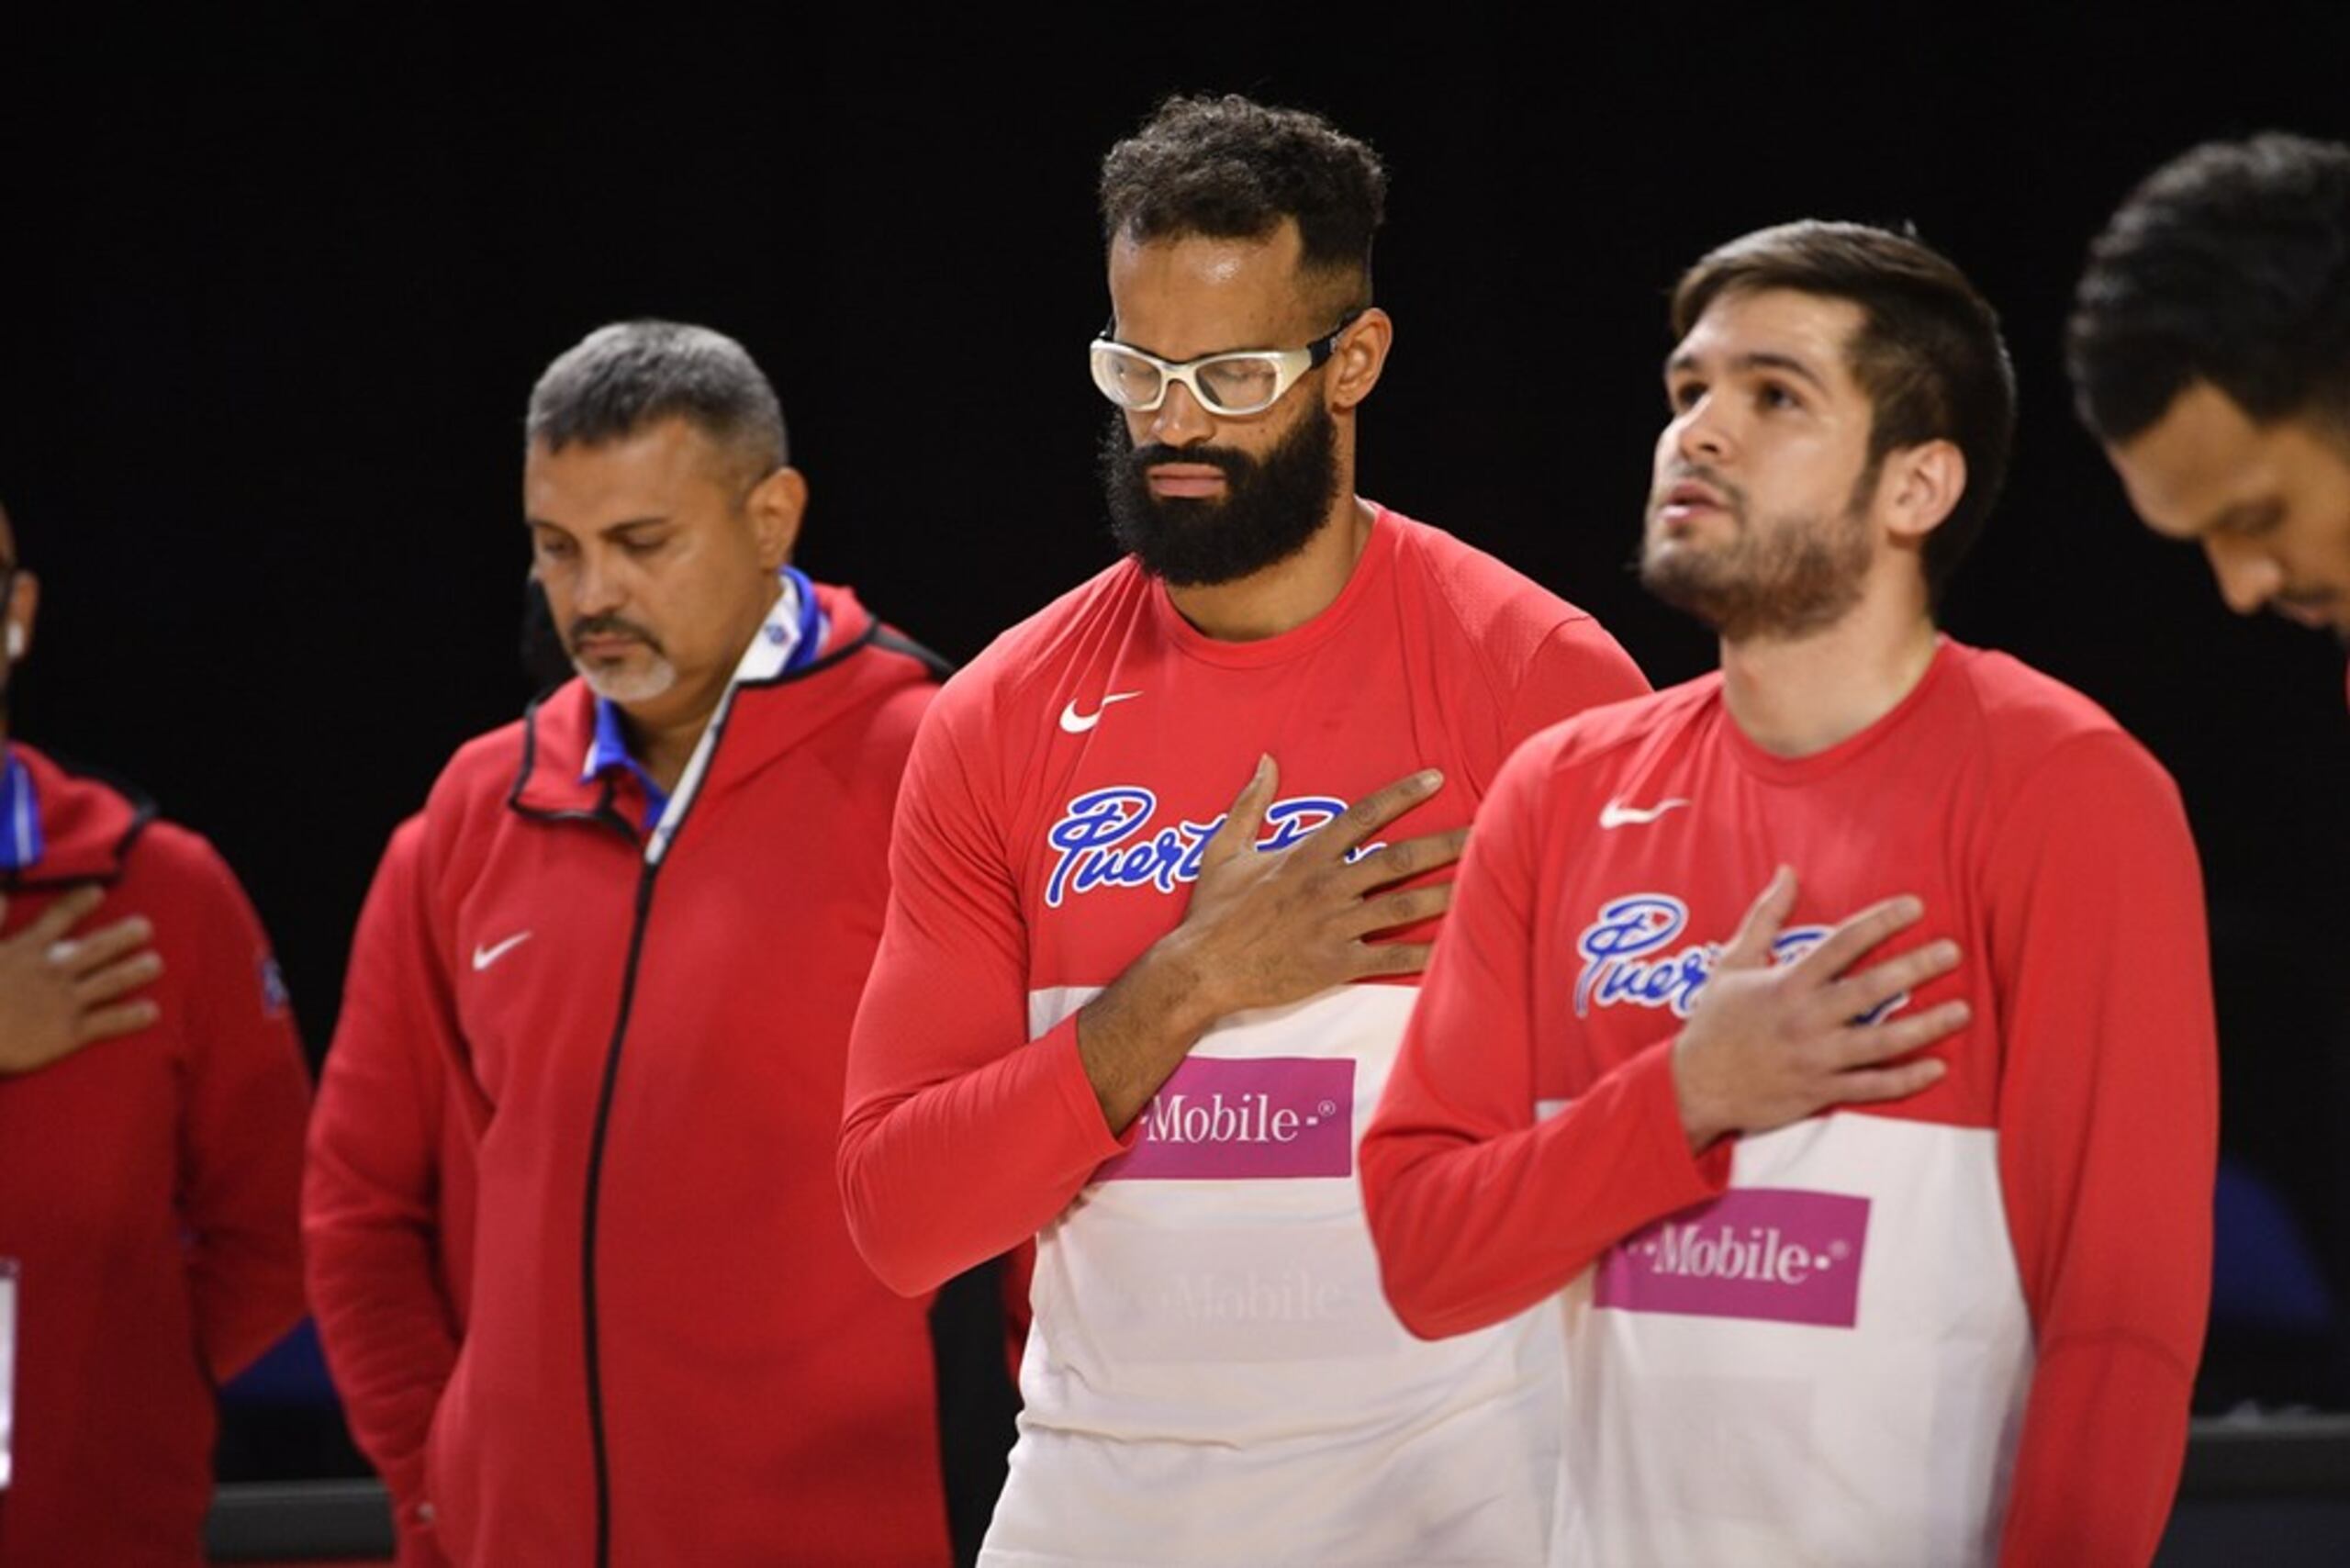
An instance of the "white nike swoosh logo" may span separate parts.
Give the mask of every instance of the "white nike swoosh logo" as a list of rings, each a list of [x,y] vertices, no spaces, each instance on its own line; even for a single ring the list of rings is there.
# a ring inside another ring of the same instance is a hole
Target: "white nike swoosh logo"
[[[1090,714],[1080,714],[1073,699],[1059,714],[1059,726],[1064,732],[1074,734],[1087,733],[1099,722],[1103,710],[1113,703],[1133,699],[1142,695],[1138,690],[1106,694],[1096,711]]]
[[[486,969],[509,952],[531,937],[533,932],[526,930],[487,947],[476,945],[472,956],[472,967],[477,972]]]
[[[1599,826],[1605,830],[1625,825],[1634,825],[1652,823],[1671,810],[1691,804],[1686,799],[1676,798],[1662,801],[1652,807],[1638,808],[1624,805],[1618,801],[1611,800],[1604,807],[1599,816]]]

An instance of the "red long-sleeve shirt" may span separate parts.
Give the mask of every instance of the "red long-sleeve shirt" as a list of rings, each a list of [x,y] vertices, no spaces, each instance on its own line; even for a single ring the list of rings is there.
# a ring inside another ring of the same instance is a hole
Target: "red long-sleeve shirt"
[[[1480,818],[1449,925],[1362,1159],[1367,1199],[1391,1301],[1419,1333],[1457,1333],[1565,1289],[1571,1562],[1739,1560],[2130,1562],[2151,1556],[2175,1490],[2206,1307],[2216,1133],[2215,1055],[2198,865],[2173,786],[2154,763],[2090,702],[2008,658],[1944,642],[1919,687],[1876,725],[1814,757],[1778,759],[1749,743],[1723,709],[1718,676],[1559,726],[1516,756]],[[1964,957],[1905,1005],[1966,998],[1973,1022],[1933,1048],[1948,1074],[1910,1100],[1819,1116],[1692,1155],[1678,1115],[1668,1054],[1678,1023],[1746,908],[1782,862],[1800,879],[1783,957],[1878,898],[1917,893],[1926,916],[1886,952],[1951,936]]]
[[[12,1485],[0,1495],[0,1564],[199,1564],[202,1523],[212,1495],[213,1391],[290,1329],[302,1312],[297,1200],[308,1086],[295,1027],[264,934],[236,879],[210,846],[109,784],[67,772],[31,748],[11,744],[34,779],[44,846],[39,861],[6,878],[6,933],[17,933],[63,890],[93,880],[107,888],[106,901],[79,928],[84,934],[135,913],[149,918],[164,970],[143,992],[160,1006],[158,1022],[128,1036],[95,1043],[45,1068],[0,1081],[0,1253],[20,1265]]]
[[[1040,1230],[1021,1440],[988,1542],[1003,1562],[1539,1562],[1546,1548],[1555,1450],[1555,1332],[1530,1319],[1439,1347],[1414,1344],[1382,1303],[1353,1175],[1353,1144],[1399,1041],[1411,988],[1362,983],[1223,1022],[1202,1039],[1124,1137],[1112,1136],[1075,1047],[1077,1010],[1182,918],[1201,846],[1263,752],[1281,769],[1260,847],[1286,845],[1369,791],[1429,765],[1446,772],[1445,789],[1386,830],[1393,841],[1463,825],[1515,745],[1559,716],[1643,689],[1633,664],[1591,618],[1442,532],[1382,510],[1339,599],[1308,623],[1261,642],[1218,643],[1184,622],[1158,582],[1124,561],[1005,635],[944,690],[918,736],[894,831],[890,913],[852,1038],[841,1169],[852,1232],[876,1271],[900,1290],[920,1290]]]

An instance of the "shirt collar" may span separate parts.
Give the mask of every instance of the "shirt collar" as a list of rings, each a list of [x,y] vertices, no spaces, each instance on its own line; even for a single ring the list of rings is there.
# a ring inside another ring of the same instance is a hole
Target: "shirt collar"
[[[43,855],[44,842],[40,826],[38,794],[30,772],[12,746],[6,750],[5,767],[0,767],[0,871],[21,872],[37,865]]]
[[[779,595],[743,655],[730,681],[730,687],[747,679],[767,679],[808,666],[820,655],[830,629],[810,578],[788,565],[779,570]],[[628,750],[619,705],[600,696],[596,699],[593,732],[579,777],[584,783],[614,767],[636,777],[648,800],[643,825],[649,832],[664,816],[670,798]]]
[[[610,700],[599,697],[595,705],[594,728],[580,777],[584,783],[612,768],[634,775],[648,800],[644,825],[649,828],[666,805],[666,797],[655,779],[629,752],[621,722],[621,709]]]

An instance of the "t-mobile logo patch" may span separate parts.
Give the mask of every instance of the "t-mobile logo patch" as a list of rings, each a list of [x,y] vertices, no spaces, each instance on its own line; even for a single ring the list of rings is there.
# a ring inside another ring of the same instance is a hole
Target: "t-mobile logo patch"
[[[1734,1189],[1710,1203],[1676,1214],[1635,1233],[1605,1256],[1599,1267],[1594,1299],[1602,1307],[1849,1327],[1856,1324],[1859,1278],[1871,1201],[1852,1195],[1781,1189]]]
[[[1193,1056],[1167,1081],[1141,1114],[1139,1139],[1130,1150],[1100,1167],[1095,1181],[1169,1179],[1251,1179],[1350,1176],[1352,1172],[1352,1115],[1355,1062],[1349,1058],[1218,1058]]]

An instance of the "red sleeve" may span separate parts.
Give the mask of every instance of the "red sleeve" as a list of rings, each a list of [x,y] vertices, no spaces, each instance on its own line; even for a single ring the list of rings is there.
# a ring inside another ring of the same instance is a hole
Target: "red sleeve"
[[[179,1159],[187,1262],[200,1350],[213,1380],[224,1383],[272,1347],[304,1314],[298,1204],[304,1127],[309,1103],[308,1079],[290,1006],[260,921],[227,866],[198,839],[194,905],[203,971],[187,987],[191,1047],[186,1104],[181,1124]]]
[[[2109,733],[2073,743],[2041,769],[2006,815],[1989,869],[1990,937],[2005,1047],[1999,1115],[2000,1170],[2009,1227],[2036,1337],[2037,1359],[2017,1461],[2001,1556],[2008,1563],[2147,1562],[2168,1516],[2184,1454],[2189,1398],[2208,1309],[2217,1129],[2215,1041],[2199,863],[2174,787],[2153,760],[2126,737]]]
[[[450,1056],[436,1027],[418,857],[422,822],[413,817],[396,831],[360,913],[346,974],[341,1012],[326,1061],[309,1136],[303,1209],[308,1286],[322,1340],[352,1432],[391,1491],[406,1547],[422,1490],[424,1439],[456,1357],[460,1318],[441,1271],[443,1189],[441,1163]]]
[[[1586,615],[1561,622],[1545,637],[1523,670],[1510,673],[1515,683],[1504,719],[1504,758],[1534,734],[1586,709],[1645,695],[1651,688],[1633,660],[1598,622]]]
[[[923,719],[899,800],[890,851],[892,888],[879,947],[851,1035],[839,1170],[849,1227],[863,1256],[884,1283],[909,1296],[934,1288],[952,1275],[1027,1240],[1059,1214],[1098,1165],[1125,1147],[1109,1130],[1077,1049],[1074,1016],[1031,1043],[1027,1026],[1027,940],[1016,879],[975,745],[957,731],[968,697],[951,685]]]
[[[1515,1315],[1569,1283],[1606,1249],[1651,1220],[1718,1194],[1728,1181],[1730,1147],[1726,1139],[1699,1159],[1689,1153],[1671,1073],[1669,1040],[1651,1047],[1599,1078],[1556,1115],[1536,1122],[1541,1056],[1561,1049],[1552,1033],[1572,1022],[1537,1014],[1532,958],[1546,789],[1557,746],[1540,740],[1518,751],[1481,808],[1449,913],[1360,1158],[1365,1200],[1387,1295],[1400,1320],[1423,1338],[1467,1332]]]

